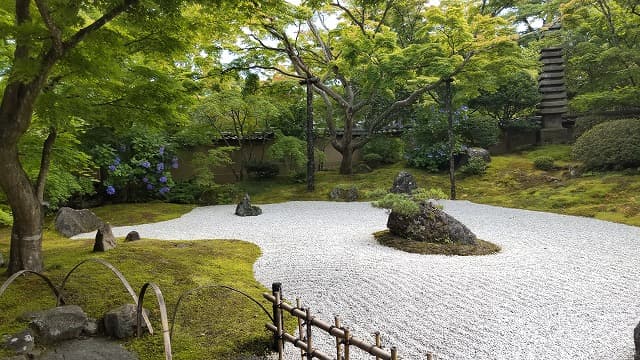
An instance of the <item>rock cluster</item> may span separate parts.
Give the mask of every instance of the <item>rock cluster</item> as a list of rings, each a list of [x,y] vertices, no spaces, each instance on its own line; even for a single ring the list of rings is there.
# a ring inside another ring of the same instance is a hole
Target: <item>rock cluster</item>
[[[396,177],[391,188],[389,190],[390,193],[395,193],[411,195],[413,191],[418,187],[415,179],[413,175],[405,171],[401,171]]]
[[[334,201],[341,201],[352,202],[358,200],[359,195],[358,189],[354,186],[347,187],[341,186],[336,186],[329,194],[329,198]]]
[[[476,245],[476,236],[464,225],[457,220],[429,202],[422,202],[419,204],[420,210],[417,215],[402,215],[392,211],[389,215],[388,219],[387,226],[392,234],[411,240],[438,243],[450,243],[470,245]]]
[[[257,216],[262,214],[262,209],[256,206],[251,205],[249,194],[245,194],[241,202],[236,206],[235,214],[242,217],[249,216]]]
[[[136,356],[128,352],[116,343],[110,342],[103,338],[93,338],[89,340],[78,340],[101,335],[119,339],[131,337],[135,334],[136,324],[136,306],[132,304],[126,304],[106,313],[103,320],[96,320],[89,318],[80,307],[75,305],[61,306],[43,311],[24,314],[20,318],[29,322],[29,328],[14,335],[4,337],[1,344],[16,354],[8,359],[21,359],[58,360],[62,359],[75,360],[105,360],[109,359],[134,360]],[[35,345],[45,345],[49,350],[43,354],[39,353],[42,347]],[[147,315],[149,311],[142,309]]]

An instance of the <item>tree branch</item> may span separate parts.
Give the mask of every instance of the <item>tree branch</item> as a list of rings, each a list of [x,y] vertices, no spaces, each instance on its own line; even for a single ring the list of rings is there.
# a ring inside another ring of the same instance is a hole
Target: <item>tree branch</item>
[[[68,40],[63,43],[65,52],[73,48],[91,33],[101,28],[107,23],[123,12],[127,11],[131,7],[139,2],[139,0],[125,0],[122,4],[115,7],[96,20],[91,24],[83,28],[78,31]]]
[[[62,39],[62,33],[56,24],[50,13],[44,0],[35,0],[36,5],[47,28],[51,36],[54,50],[57,56],[60,57],[62,56],[64,51]]]
[[[345,12],[350,19],[359,27],[363,35],[367,36],[365,26],[364,28],[364,23],[358,20],[350,10],[343,5],[338,1],[335,2],[330,4],[330,5],[338,8]]]
[[[50,166],[52,150],[57,136],[57,132],[55,127],[51,127],[48,135],[44,143],[42,151],[41,158],[40,167],[36,184],[36,190],[37,198],[41,204],[44,203],[44,193],[47,175],[48,175]]]

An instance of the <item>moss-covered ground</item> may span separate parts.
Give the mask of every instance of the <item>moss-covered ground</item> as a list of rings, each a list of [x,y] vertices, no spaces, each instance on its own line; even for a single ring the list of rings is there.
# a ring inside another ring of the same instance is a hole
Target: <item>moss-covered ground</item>
[[[497,245],[480,239],[478,239],[476,245],[449,244],[441,243],[432,243],[421,241],[415,241],[402,238],[391,234],[387,229],[373,234],[375,238],[380,244],[407,252],[421,254],[429,254],[465,256],[478,256],[494,254],[500,252],[501,248]]]
[[[457,175],[457,198],[485,204],[590,217],[633,225],[640,226],[640,173],[636,171],[595,173],[585,173],[577,177],[570,176],[570,168],[579,165],[571,161],[571,147],[567,145],[553,145],[513,154],[492,157],[492,161],[484,175],[463,177],[461,173]],[[283,178],[273,181],[254,181],[242,183],[243,188],[251,194],[253,202],[257,204],[278,202],[292,200],[328,200],[328,194],[336,184],[355,185],[364,196],[363,200],[371,200],[366,194],[374,190],[390,188],[396,174],[403,169],[413,173],[420,187],[439,188],[445,192],[449,193],[449,181],[447,173],[432,174],[416,169],[408,168],[403,162],[377,169],[370,173],[346,176],[340,175],[335,171],[319,171],[316,177],[316,191],[307,193],[305,184],[296,184]],[[555,159],[555,168],[549,171],[537,170],[532,163],[538,156],[547,156]]]
[[[125,243],[119,238],[117,248],[104,253],[92,253],[93,240],[69,240],[47,228],[44,238],[45,273],[57,286],[74,265],[87,258],[99,258],[110,262],[122,272],[136,292],[148,281],[158,283],[163,293],[170,316],[180,295],[186,291],[209,284],[227,285],[242,291],[258,300],[269,310],[271,305],[260,295],[268,290],[254,279],[252,268],[255,261],[260,255],[260,249],[255,245],[241,241],[169,241],[147,240]],[[262,353],[269,347],[270,335],[263,326],[270,320],[262,309],[245,297],[225,289],[213,287],[198,291],[184,298],[177,314],[172,344],[174,359],[233,359],[243,353]],[[67,303],[80,305],[90,317],[101,317],[108,309],[133,301],[114,274],[101,265],[90,262],[85,264],[69,278],[65,291]],[[16,319],[22,314],[55,306],[55,298],[44,282],[34,276],[24,276],[17,279],[0,298],[0,335],[14,333],[25,328],[27,324]],[[155,335],[132,340],[125,345],[137,352],[141,360],[164,358],[159,311],[153,292],[148,290],[144,304],[151,312],[152,323],[156,331]],[[125,219],[152,221],[166,218],[169,211],[160,204],[114,205],[95,211],[119,224],[132,224]],[[9,241],[9,229],[0,227],[0,252],[8,255]],[[174,217],[187,211],[191,207],[173,208]],[[163,210],[154,215],[139,215],[138,212],[153,213],[152,209]],[[1,273],[0,284],[9,277]],[[0,348],[0,358],[9,354]]]

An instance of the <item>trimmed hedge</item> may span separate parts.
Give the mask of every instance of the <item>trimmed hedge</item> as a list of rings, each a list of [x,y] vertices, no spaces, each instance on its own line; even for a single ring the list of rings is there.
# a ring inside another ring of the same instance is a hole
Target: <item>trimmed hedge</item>
[[[596,125],[578,138],[573,147],[573,156],[584,164],[586,169],[601,170],[619,170],[627,168],[640,167],[640,119],[624,119],[618,120],[610,121]]]

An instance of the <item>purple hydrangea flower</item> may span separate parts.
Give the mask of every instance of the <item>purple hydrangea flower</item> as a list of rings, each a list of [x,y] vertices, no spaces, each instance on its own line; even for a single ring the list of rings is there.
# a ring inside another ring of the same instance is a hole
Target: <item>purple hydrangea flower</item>
[[[152,184],[150,183],[149,182],[146,186],[147,190],[152,190],[154,188]]]
[[[159,154],[162,155],[164,154],[165,148],[166,147],[162,146],[159,148]]]
[[[160,194],[164,194],[170,191],[170,188],[165,186],[166,187],[162,187],[159,191]]]
[[[118,157],[117,156],[114,160],[114,165],[117,166],[121,163],[121,159]]]
[[[114,195],[116,192],[115,188],[113,186],[109,185],[106,189],[106,193],[109,195]]]
[[[113,172],[114,171],[116,170],[116,165],[112,165],[114,164],[110,165],[109,165],[108,169]]]
[[[165,176],[163,176],[159,178],[159,182],[164,183],[168,182],[167,181],[167,177]]]
[[[139,164],[143,167],[148,169],[148,167],[149,169],[151,165],[150,162],[145,160],[146,161],[144,161]]]
[[[148,183],[149,181],[149,180],[146,176],[142,178],[142,180],[144,183]]]
[[[164,171],[164,163],[158,163],[156,169],[157,167],[157,171],[160,172]]]
[[[174,156],[172,159],[172,168],[177,169],[179,167],[178,158]]]

